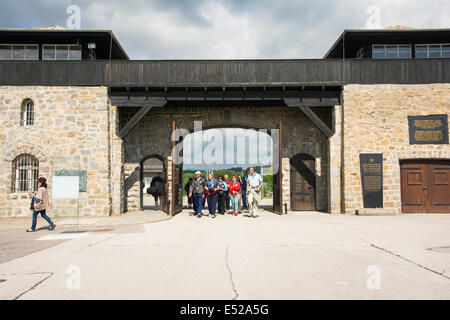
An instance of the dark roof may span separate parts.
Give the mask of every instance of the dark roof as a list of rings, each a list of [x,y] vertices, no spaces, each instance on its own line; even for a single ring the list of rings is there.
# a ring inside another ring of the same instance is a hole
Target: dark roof
[[[427,44],[436,43],[450,43],[450,29],[446,28],[447,29],[345,29],[333,45],[324,56],[325,59],[334,58],[343,58],[343,44],[345,48],[345,57],[351,57],[353,52],[356,52],[361,46],[374,43],[385,44],[392,44],[419,43]],[[345,39],[345,44],[343,43],[343,39]]]
[[[109,59],[109,49],[111,45],[111,59],[129,60],[129,57],[111,30],[75,30],[60,28],[55,29],[41,28],[35,29],[0,29],[0,43],[18,43],[22,44],[33,43],[42,43],[55,44],[66,43],[71,40],[75,44],[77,40],[81,43],[95,42],[97,46],[96,51],[98,59]]]

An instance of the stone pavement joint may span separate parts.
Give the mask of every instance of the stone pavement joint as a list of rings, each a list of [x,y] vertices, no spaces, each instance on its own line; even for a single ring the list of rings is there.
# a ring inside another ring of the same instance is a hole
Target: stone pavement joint
[[[34,289],[42,283],[54,275],[54,273],[52,272],[33,272],[31,273],[27,273],[24,275],[47,275],[47,276],[36,283],[28,289],[16,296],[17,297],[12,298],[12,300],[17,300],[24,295],[30,291]],[[17,276],[22,275],[24,274],[0,274],[0,276]]]
[[[450,280],[450,277],[444,274],[445,270],[442,272],[437,271],[422,265],[413,261],[387,249],[383,248],[369,242],[364,239],[361,239],[370,245],[372,247],[387,253],[395,256],[399,258],[415,265],[425,270],[432,272]]]
[[[116,234],[108,238],[100,240],[100,241],[90,243],[88,246],[88,247],[92,247],[100,243],[102,243],[110,240],[114,238],[116,238],[120,236],[120,234]]]
[[[232,300],[236,300],[239,296],[239,294],[236,288],[236,286],[233,278],[233,274],[230,266],[229,257],[229,245],[227,245],[225,255],[225,260],[227,271],[228,271],[231,284],[233,292],[234,292],[234,296],[232,299]]]

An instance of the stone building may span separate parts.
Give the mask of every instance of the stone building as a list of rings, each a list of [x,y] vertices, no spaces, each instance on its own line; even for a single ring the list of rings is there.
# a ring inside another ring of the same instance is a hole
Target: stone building
[[[450,30],[345,30],[323,59],[311,60],[131,61],[111,31],[65,30],[18,30],[2,29],[0,33],[0,142],[3,151],[0,161],[0,216],[29,216],[29,200],[26,191],[35,189],[37,176],[48,177],[52,214],[58,216],[87,216],[119,214],[143,209],[144,161],[155,159],[161,161],[167,194],[162,209],[172,215],[182,209],[182,164],[175,163],[172,152],[183,138],[172,134],[183,128],[184,136],[194,131],[196,123],[201,122],[202,128],[235,127],[268,130],[274,141],[274,156],[281,168],[274,174],[274,212],[315,210],[334,213],[357,214],[450,213],[450,150],[447,118],[450,112]],[[62,196],[69,187],[67,177],[77,177],[77,197]]]

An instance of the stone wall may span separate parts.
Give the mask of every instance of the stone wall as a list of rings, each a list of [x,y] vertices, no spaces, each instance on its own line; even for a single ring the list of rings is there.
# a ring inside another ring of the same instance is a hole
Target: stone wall
[[[329,140],[329,150],[328,154],[329,170],[328,175],[329,181],[328,185],[329,203],[328,212],[335,214],[343,212],[341,199],[342,199],[341,187],[342,183],[341,179],[342,171],[342,122],[342,106],[335,106],[333,111],[332,118],[334,132],[333,136]]]
[[[110,176],[110,149],[111,145],[109,119],[109,107],[107,87],[28,87],[2,86],[0,90],[0,143],[2,147],[2,154],[0,160],[0,216],[30,216],[29,206],[30,202],[26,193],[13,193],[11,189],[12,183],[12,167],[14,159],[21,154],[31,154],[39,160],[39,175],[48,179],[51,208],[49,213],[54,216],[65,216],[77,214],[83,216],[108,215],[111,209]],[[52,188],[52,177],[55,170],[87,170],[87,181],[86,192],[81,192],[78,201],[68,200],[51,200]],[[21,108],[24,99],[30,99],[34,102],[35,116],[35,124],[31,126],[20,126]],[[116,148],[120,150],[117,141],[114,141]]]
[[[123,150],[123,141],[117,136],[119,124],[118,108],[115,106],[111,106],[110,110],[109,119],[110,126],[109,130],[110,140],[110,155],[111,177],[110,181],[111,201],[112,206],[111,210],[113,214],[119,214],[124,211],[124,168],[123,161],[124,163]]]
[[[450,115],[450,84],[430,84],[428,85],[348,85],[344,87],[343,98],[344,103],[343,114],[343,142],[344,146],[343,161],[343,179],[344,209],[346,214],[354,214],[355,210],[363,208],[359,159],[359,153],[383,153],[383,186],[384,208],[393,210],[401,214],[400,167],[400,159],[427,159],[431,158],[444,159],[450,159],[450,145],[409,145],[408,116],[444,114]]]
[[[283,158],[281,167],[282,169],[282,212],[285,213],[285,210],[291,211],[290,190],[291,187],[290,182],[290,159],[288,158]]]
[[[163,108],[152,109],[148,115],[138,124],[126,138],[124,142],[124,176],[125,188],[124,211],[139,210],[139,163],[145,157],[152,154],[162,155],[165,159],[171,154],[172,146],[171,138],[172,126],[172,120],[176,121],[177,127],[192,131],[194,126],[194,121],[202,121],[203,128],[218,126],[231,126],[275,129],[281,119],[283,126],[283,157],[288,159],[299,153],[306,153],[316,158],[317,168],[317,209],[325,211],[328,209],[328,140],[300,110],[281,106],[267,107],[237,106],[224,107],[184,106],[167,106]],[[121,127],[130,119],[137,110],[127,108],[119,114]],[[331,122],[330,112],[328,108],[318,110],[319,116],[327,122]],[[284,178],[284,185],[289,177],[289,167]]]

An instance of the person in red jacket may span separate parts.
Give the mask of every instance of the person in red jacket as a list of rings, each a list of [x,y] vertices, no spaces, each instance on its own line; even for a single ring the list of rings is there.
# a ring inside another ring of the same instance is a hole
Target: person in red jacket
[[[238,215],[239,203],[239,192],[241,187],[239,182],[237,176],[233,175],[232,180],[229,184],[229,192],[231,200],[232,208],[233,215],[236,216]]]

